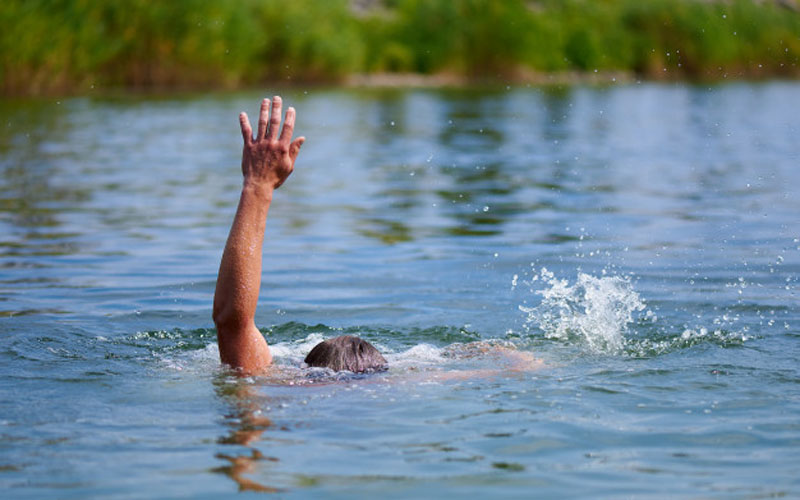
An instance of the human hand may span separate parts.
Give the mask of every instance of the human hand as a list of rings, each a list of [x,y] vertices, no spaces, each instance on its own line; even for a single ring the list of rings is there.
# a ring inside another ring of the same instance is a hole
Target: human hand
[[[293,171],[295,161],[305,137],[300,137],[291,141],[295,120],[295,111],[293,107],[288,107],[282,132],[278,135],[281,121],[282,101],[278,95],[273,98],[271,113],[269,99],[263,99],[261,106],[257,134],[254,140],[251,127],[246,113],[242,112],[239,117],[244,143],[242,158],[242,169],[245,185],[251,185],[267,187],[271,190],[279,187]]]

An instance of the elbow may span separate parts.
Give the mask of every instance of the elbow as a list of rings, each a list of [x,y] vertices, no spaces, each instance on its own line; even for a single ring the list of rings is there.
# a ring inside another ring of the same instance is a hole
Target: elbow
[[[212,318],[215,325],[218,328],[223,321],[225,316],[224,308],[215,300],[213,305],[212,314]]]
[[[228,304],[223,305],[215,303],[212,312],[212,318],[217,330],[218,334],[221,332],[233,332],[240,331],[248,322],[246,316],[240,311]]]
[[[232,324],[235,316],[230,308],[215,302],[213,307],[212,316],[213,321],[218,331],[224,330]]]

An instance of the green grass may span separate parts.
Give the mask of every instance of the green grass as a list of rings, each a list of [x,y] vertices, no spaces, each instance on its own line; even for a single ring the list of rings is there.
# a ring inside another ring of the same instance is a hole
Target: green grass
[[[444,73],[479,79],[500,80],[531,72],[590,71],[631,71],[645,78],[698,79],[780,76],[797,77],[800,52],[800,13],[767,2],[759,4],[746,0],[712,2],[693,0],[384,0],[382,8],[366,14],[354,14],[347,0],[238,0],[234,3],[208,0],[2,0],[0,10],[0,94],[30,94],[87,91],[92,88],[231,88],[270,82],[336,82],[353,73],[387,72]]]

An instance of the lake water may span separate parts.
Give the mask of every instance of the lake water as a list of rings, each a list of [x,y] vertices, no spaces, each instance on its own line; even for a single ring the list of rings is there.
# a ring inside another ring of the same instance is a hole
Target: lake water
[[[211,312],[216,273],[241,186],[238,111],[255,116],[261,93],[158,97],[78,98],[0,102],[0,485],[6,498],[215,497],[240,491],[277,491],[279,497],[618,497],[800,497],[800,167],[800,83],[769,82],[705,86],[649,84],[591,87],[442,90],[292,90],[283,99],[298,110],[297,132],[308,137],[293,175],[276,194],[267,226],[261,299],[256,319],[281,366],[295,367],[316,341],[345,333],[359,334],[377,345],[392,364],[387,374],[303,386],[281,385],[264,378],[238,379],[220,367]],[[443,374],[504,368],[503,360],[470,344],[481,341],[510,346],[543,360],[539,370],[447,378]]]

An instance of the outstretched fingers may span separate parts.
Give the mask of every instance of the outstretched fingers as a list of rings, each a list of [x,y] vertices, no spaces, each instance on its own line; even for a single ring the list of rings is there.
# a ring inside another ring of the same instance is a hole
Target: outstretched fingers
[[[277,140],[280,126],[282,110],[282,100],[280,96],[275,96],[273,99],[271,116],[269,121],[270,123],[267,139],[273,141]]]
[[[269,99],[262,99],[258,124],[258,129],[256,139],[258,141],[262,140],[265,136],[267,132],[268,123],[269,117],[270,103]]]
[[[247,114],[245,112],[241,112],[239,116],[240,126],[243,138],[245,145],[252,143],[253,138],[251,125],[250,125]]]
[[[241,130],[245,145],[251,145],[265,139],[271,143],[279,142],[281,149],[288,147],[289,155],[293,163],[305,139],[301,137],[292,141],[296,117],[296,111],[292,106],[287,109],[283,127],[278,138],[281,122],[282,100],[279,96],[275,96],[272,101],[266,98],[262,100],[258,123],[258,129],[254,140],[252,129],[247,114],[242,112],[239,116]]]

